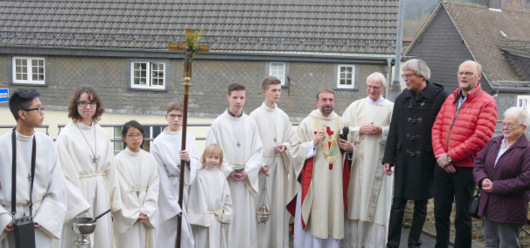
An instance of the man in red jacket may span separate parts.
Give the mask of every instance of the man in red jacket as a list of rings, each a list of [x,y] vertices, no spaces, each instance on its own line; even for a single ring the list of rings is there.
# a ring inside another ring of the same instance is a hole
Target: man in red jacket
[[[482,149],[491,138],[496,125],[497,117],[497,108],[494,98],[482,90],[479,81],[481,77],[481,65],[473,61],[465,61],[459,66],[458,75],[459,88],[447,97],[438,114],[432,129],[432,146],[438,165],[435,170],[434,197],[434,206],[436,233],[436,247],[449,247],[449,235],[450,215],[454,198],[456,205],[455,230],[456,228],[455,247],[471,247],[471,218],[467,212],[467,206],[473,194],[474,187],[473,168],[474,160]]]

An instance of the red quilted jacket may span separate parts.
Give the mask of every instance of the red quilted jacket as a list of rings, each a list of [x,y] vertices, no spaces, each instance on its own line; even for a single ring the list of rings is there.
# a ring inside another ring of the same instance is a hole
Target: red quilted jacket
[[[479,153],[491,138],[495,128],[497,120],[497,107],[494,98],[482,90],[479,82],[476,87],[469,92],[466,100],[457,115],[457,99],[460,88],[456,89],[452,94],[448,96],[441,108],[433,125],[432,130],[432,140],[433,152],[436,157],[441,154],[448,153],[452,160],[455,166],[468,167],[473,167],[474,161]]]

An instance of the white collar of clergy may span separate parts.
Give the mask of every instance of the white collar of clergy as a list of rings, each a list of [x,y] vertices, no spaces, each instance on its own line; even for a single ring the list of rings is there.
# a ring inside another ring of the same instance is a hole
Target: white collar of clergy
[[[323,115],[319,109],[315,109],[317,110],[313,110],[309,115],[315,117],[315,118],[324,120],[329,121],[334,120],[337,116],[335,112],[334,111],[327,116],[327,117]]]
[[[264,103],[266,102],[263,102],[262,105],[263,108],[268,111],[274,111],[276,109],[277,105],[276,102],[272,108],[271,108]]]
[[[385,100],[383,96],[381,96],[375,101],[373,101],[370,97],[366,97],[366,98],[368,102],[380,105],[383,104],[384,100]]]
[[[90,130],[94,127],[95,127],[96,122],[93,121],[91,126],[89,126],[80,121],[77,121],[73,123],[78,126],[80,128],[86,130]]]

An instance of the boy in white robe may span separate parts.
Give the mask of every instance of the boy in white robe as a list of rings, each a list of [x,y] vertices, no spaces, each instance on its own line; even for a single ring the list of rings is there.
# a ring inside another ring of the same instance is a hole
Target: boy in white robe
[[[229,187],[226,178],[222,172],[223,151],[219,145],[213,144],[205,148],[202,158],[203,168],[198,172],[195,180],[190,189],[190,198],[187,207],[188,217],[192,226],[193,233],[195,240],[195,248],[227,248],[226,235],[227,224],[230,223],[232,215],[232,205]]]
[[[295,137],[291,122],[288,115],[277,106],[281,93],[281,81],[277,78],[273,76],[268,76],[262,82],[262,92],[264,96],[264,101],[262,105],[253,111],[249,116],[256,121],[263,146],[263,163],[267,165],[266,174],[260,175],[259,183],[260,191],[255,200],[258,208],[263,204],[270,209],[270,215],[266,222],[257,225],[258,239],[258,247],[263,248],[273,247],[282,248],[289,248],[289,214],[286,208],[287,200],[289,193],[287,189],[288,185],[288,172],[292,170],[290,160],[285,151],[290,148],[291,139]],[[262,190],[266,188],[265,192]]]
[[[262,145],[256,125],[253,119],[243,113],[243,108],[245,101],[245,86],[240,84],[230,84],[228,92],[227,99],[231,107],[213,121],[207,136],[206,144],[219,144],[224,151],[223,172],[226,177],[229,185],[233,204],[233,212],[232,221],[229,227],[228,234],[228,247],[245,247],[252,248],[257,247],[256,220],[256,208],[254,198],[258,193],[258,172],[266,168],[262,162]]]
[[[181,247],[193,247],[194,240],[184,207],[187,203],[188,199],[189,187],[194,180],[197,172],[201,167],[194,136],[189,133],[186,134],[186,150],[181,150],[182,134],[182,129],[183,105],[179,102],[174,101],[169,103],[166,109],[167,112],[165,116],[168,126],[161,134],[156,137],[152,144],[150,152],[154,156],[158,163],[159,179],[159,192],[158,207],[159,205],[157,234],[158,238],[158,247],[163,248],[174,248],[177,240],[178,217],[182,212],[182,222],[181,243]],[[180,164],[183,159],[186,163],[185,170],[182,207],[178,205],[180,181]]]
[[[124,124],[122,131],[122,138],[128,146],[115,157],[116,169],[117,169],[121,195],[121,211],[114,213],[115,239],[117,248],[155,248],[157,239],[155,228],[155,220],[154,216],[158,207],[158,196],[159,180],[157,167],[157,162],[151,154],[142,149],[145,132],[143,127],[137,122],[133,120]]]
[[[9,107],[18,124],[15,129],[16,143],[16,218],[21,218],[24,214],[29,215],[29,201],[31,166],[33,143],[35,139],[35,169],[32,196],[32,214],[35,230],[35,240],[37,247],[51,248],[53,240],[60,237],[66,208],[63,176],[60,168],[56,163],[53,141],[46,135],[35,131],[34,127],[41,126],[44,118],[44,109],[39,98],[39,92],[32,90],[16,90],[9,99]],[[12,223],[11,206],[12,172],[12,138],[13,132],[8,132],[0,137],[0,178],[0,226],[2,230],[0,237],[0,247],[15,247],[14,229]]]

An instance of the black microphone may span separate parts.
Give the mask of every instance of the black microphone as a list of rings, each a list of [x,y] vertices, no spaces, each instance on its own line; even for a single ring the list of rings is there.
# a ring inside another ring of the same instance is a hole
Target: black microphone
[[[349,128],[346,126],[344,127],[343,127],[342,131],[342,135],[344,140],[347,140],[347,137],[349,132]]]

